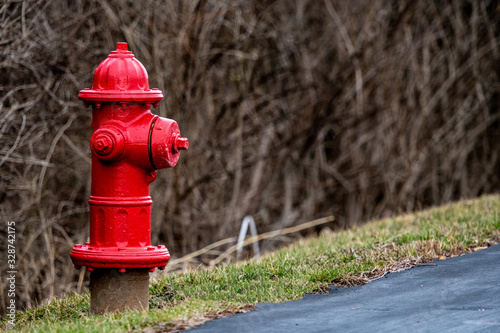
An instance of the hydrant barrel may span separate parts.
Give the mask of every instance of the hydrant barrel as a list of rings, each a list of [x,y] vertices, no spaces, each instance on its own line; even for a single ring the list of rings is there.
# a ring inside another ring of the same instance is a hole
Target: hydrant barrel
[[[90,210],[90,239],[88,243],[75,245],[70,255],[76,267],[86,266],[92,271],[96,269],[117,269],[121,273],[136,269],[151,271],[158,267],[163,270],[171,256],[164,245],[151,246],[151,207],[152,201],[149,191],[149,184],[156,179],[156,170],[176,166],[181,151],[189,147],[188,139],[181,137],[178,124],[173,120],[153,115],[150,110],[151,106],[156,107],[163,98],[162,92],[157,89],[150,89],[147,71],[128,49],[126,43],[118,43],[116,48],[97,68],[94,74],[92,88],[83,89],[78,96],[85,104],[92,106],[92,135],[90,141],[92,156],[92,172],[91,195],[89,200]],[[94,275],[102,281],[108,281],[105,274]]]

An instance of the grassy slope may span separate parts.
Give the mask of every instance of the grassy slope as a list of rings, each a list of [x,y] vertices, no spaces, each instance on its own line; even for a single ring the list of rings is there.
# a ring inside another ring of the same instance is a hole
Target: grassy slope
[[[323,232],[319,237],[307,239],[257,260],[217,267],[212,270],[169,275],[151,285],[150,311],[146,313],[131,312],[101,316],[88,315],[89,295],[72,295],[17,314],[17,329],[24,331],[77,332],[89,332],[141,330],[151,327],[155,330],[189,327],[211,318],[249,309],[257,302],[279,302],[299,299],[305,292],[323,292],[328,290],[328,283],[343,286],[361,284],[390,272],[410,267],[416,264],[477,250],[484,246],[497,243],[500,239],[500,197],[495,195],[432,209],[418,213],[372,222],[351,230],[336,232]],[[5,318],[0,325],[7,323]]]

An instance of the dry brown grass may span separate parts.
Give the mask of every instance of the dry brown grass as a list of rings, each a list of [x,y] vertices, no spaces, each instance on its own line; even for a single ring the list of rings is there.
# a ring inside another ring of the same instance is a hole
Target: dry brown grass
[[[0,3],[0,214],[2,222],[17,221],[19,283],[17,293],[20,306],[29,305],[65,291],[81,291],[83,276],[72,268],[68,254],[74,242],[84,242],[88,236],[89,156],[90,114],[76,98],[78,91],[91,85],[93,70],[120,41],[125,41],[148,70],[152,87],[160,87],[166,96],[156,113],[176,119],[192,145],[174,169],[161,171],[151,190],[154,201],[152,223],[154,242],[165,243],[176,257],[223,238],[235,236],[243,215],[252,214],[260,232],[283,228],[321,216],[335,215],[339,226],[348,226],[364,220],[497,190],[499,183],[499,35],[500,10],[497,1],[395,1],[391,4],[385,1],[253,0],[133,1],[117,0],[91,1],[6,1]],[[5,242],[0,242],[1,254],[5,253]]]

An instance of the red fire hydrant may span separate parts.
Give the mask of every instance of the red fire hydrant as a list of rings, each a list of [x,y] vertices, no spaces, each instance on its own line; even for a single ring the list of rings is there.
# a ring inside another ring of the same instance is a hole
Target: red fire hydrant
[[[79,92],[79,98],[92,107],[92,126],[93,132],[90,142],[92,157],[92,178],[90,203],[90,243],[76,244],[70,254],[75,267],[87,266],[90,272],[91,312],[99,313],[129,309],[143,309],[148,307],[149,272],[157,268],[164,269],[171,256],[164,245],[151,246],[151,199],[148,185],[156,179],[158,169],[173,167],[177,163],[180,151],[189,148],[188,139],[181,137],[177,123],[173,120],[153,115],[150,111],[151,106],[157,107],[163,96],[159,89],[149,89],[148,75],[146,70],[127,48],[127,43],[118,43],[117,48],[97,68],[94,74],[92,89],[87,88]]]

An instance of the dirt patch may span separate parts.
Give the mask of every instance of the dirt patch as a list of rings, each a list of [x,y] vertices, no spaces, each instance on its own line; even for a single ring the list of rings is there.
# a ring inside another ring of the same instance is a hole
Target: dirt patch
[[[465,247],[458,247],[446,252],[442,250],[437,241],[419,242],[416,245],[418,252],[423,254],[416,257],[409,256],[400,258],[393,261],[382,258],[388,263],[382,268],[376,268],[371,271],[362,272],[358,275],[346,276],[342,276],[334,279],[331,283],[334,287],[342,288],[362,285],[370,281],[385,277],[387,274],[411,268],[416,266],[427,265],[431,265],[436,261],[459,256],[484,249],[499,243],[500,239],[495,239],[476,244],[471,244]],[[398,246],[392,244],[384,247],[389,251],[395,250],[409,244]]]
[[[185,330],[190,329],[212,320],[230,316],[235,314],[248,312],[254,310],[256,305],[254,304],[250,304],[239,307],[233,308],[230,307],[220,311],[207,313],[202,316],[198,317],[190,318],[177,322],[171,323],[163,323],[147,329],[142,332],[149,333],[170,333],[181,332]]]
[[[313,290],[308,292],[305,293],[307,294],[322,294],[329,293],[330,289],[328,284],[323,284],[319,286],[319,288]]]

